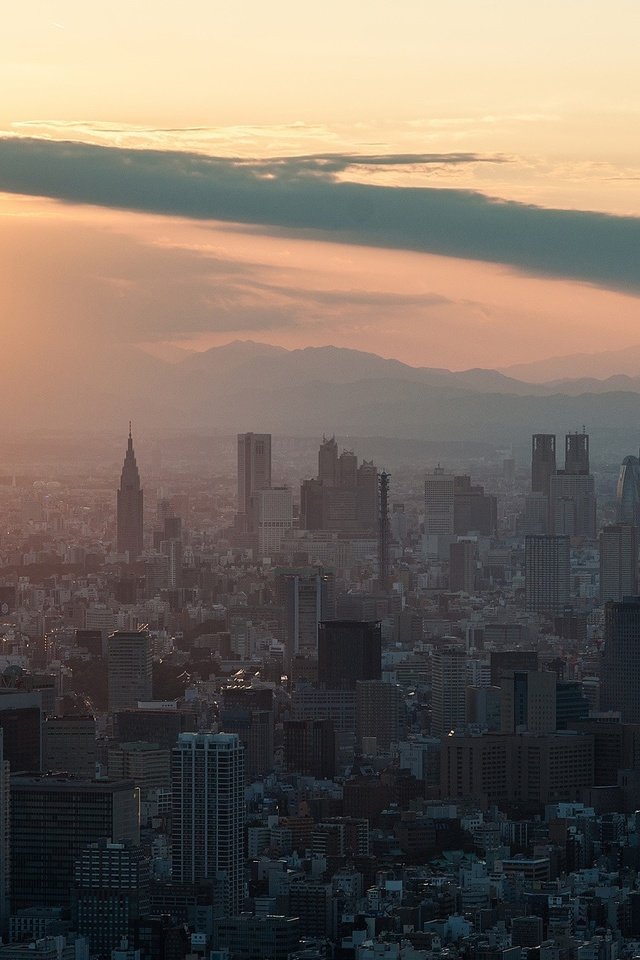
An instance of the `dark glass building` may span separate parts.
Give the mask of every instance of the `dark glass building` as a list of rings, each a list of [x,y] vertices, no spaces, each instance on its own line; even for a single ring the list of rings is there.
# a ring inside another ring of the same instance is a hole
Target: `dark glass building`
[[[381,680],[381,627],[379,622],[365,622],[345,620],[322,621],[318,628],[318,681],[329,689],[355,689],[359,680]]]

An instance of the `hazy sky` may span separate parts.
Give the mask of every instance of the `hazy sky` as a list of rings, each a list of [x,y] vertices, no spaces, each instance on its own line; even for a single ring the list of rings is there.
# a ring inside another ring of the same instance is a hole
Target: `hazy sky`
[[[108,5],[75,0],[28,0],[3,11],[0,116],[0,347],[17,357],[38,350],[82,350],[85,343],[211,345],[241,337],[294,346],[336,343],[435,367],[501,366],[556,354],[609,349],[640,343],[640,10],[636,0],[522,0],[460,0],[438,5],[425,0],[328,0],[316,5],[285,0],[220,4],[205,0],[113,0]]]

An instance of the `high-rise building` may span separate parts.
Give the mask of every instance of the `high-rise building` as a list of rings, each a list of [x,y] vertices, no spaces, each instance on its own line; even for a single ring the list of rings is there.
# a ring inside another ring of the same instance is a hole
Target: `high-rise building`
[[[580,433],[576,432],[565,436],[565,473],[575,475],[587,475],[590,473],[589,450],[589,436],[584,432]]]
[[[275,572],[276,594],[279,602],[285,609],[285,653],[288,666],[293,658],[300,655],[317,658],[318,626],[321,621],[331,619],[335,612],[335,578],[333,573],[320,567],[303,567],[301,568],[277,568]]]
[[[329,689],[338,689],[342,688],[355,689],[358,680],[379,680],[381,676],[381,626],[379,622],[361,622],[349,620],[328,620],[320,623],[318,629],[318,681]]]
[[[249,707],[225,706],[220,718],[220,725],[225,732],[236,733],[245,749],[245,770],[248,783],[261,779],[273,770],[274,762],[274,718],[272,710],[253,709]]]
[[[470,477],[466,475],[454,476],[454,533],[464,536],[473,533],[488,536],[495,535],[497,527],[497,500],[495,496],[486,494],[482,485],[472,484]]]
[[[477,588],[478,562],[478,546],[476,540],[459,540],[449,545],[449,588],[451,592],[463,592],[469,594],[473,594]]]
[[[73,878],[74,865],[85,847],[107,836],[117,842],[124,840],[139,844],[139,791],[131,781],[83,780],[61,775],[31,777],[18,775],[11,778],[11,892],[12,912],[28,907],[69,907]]]
[[[425,535],[430,536],[440,536],[453,535],[455,528],[454,512],[455,502],[455,479],[453,475],[446,473],[442,467],[438,466],[433,472],[425,477]]]
[[[403,739],[404,719],[404,702],[401,689],[397,684],[385,682],[379,678],[369,680],[359,680],[356,685],[356,746],[361,750],[363,738],[375,738],[377,747],[386,750]]]
[[[465,727],[466,718],[467,656],[463,651],[455,649],[444,649],[436,651],[433,657],[432,688],[432,713],[431,732],[438,736],[448,735],[450,731]]]
[[[570,549],[568,536],[550,536],[530,535],[525,538],[525,590],[526,608],[531,611],[560,613],[568,604],[570,593]]]
[[[11,853],[10,790],[10,763],[4,759],[3,744],[3,732],[0,728],[0,933],[4,938],[9,918],[10,909]]]
[[[604,647],[602,657],[600,699],[601,710],[620,711],[623,722],[640,723],[640,597],[625,597],[621,602],[607,602],[605,606]]]
[[[143,854],[141,847],[127,842],[114,843],[105,838],[84,848],[75,864],[72,897],[72,911],[73,929],[87,938],[91,954],[106,957],[128,932],[130,924],[149,913],[149,862]]]
[[[292,719],[284,721],[284,752],[287,769],[292,772],[321,779],[332,779],[336,772],[336,737],[334,724],[331,719],[324,719]]]
[[[372,461],[364,461],[358,466],[357,457],[353,451],[344,450],[339,456],[335,437],[327,440],[324,436],[318,455],[318,477],[302,481],[301,490],[301,527],[307,530],[326,530],[344,533],[355,533],[372,532],[376,526],[378,506],[377,469]]]
[[[640,522],[640,460],[635,456],[626,456],[623,461],[620,470],[617,487],[617,519],[622,524],[638,526]]]
[[[253,499],[258,490],[267,489],[271,486],[271,434],[257,434],[251,432],[237,435],[237,463],[238,495],[237,508],[239,517],[248,531],[253,531],[255,526],[254,504]]]
[[[591,474],[557,472],[550,480],[550,495],[549,506],[551,530],[554,534],[594,539],[596,535],[596,507],[595,480]]]
[[[534,434],[532,438],[531,490],[535,493],[540,493],[549,496],[550,478],[556,473],[556,436],[551,434]]]
[[[135,632],[116,631],[109,636],[107,644],[108,668],[108,705],[110,713],[138,707],[138,702],[149,702],[152,698],[152,647],[150,635],[145,629]]]
[[[260,490],[254,495],[255,514],[258,538],[258,550],[261,555],[267,556],[280,552],[283,539],[293,526],[293,501],[291,488],[285,487],[279,487]]]
[[[624,597],[636,595],[638,586],[637,570],[638,566],[638,532],[636,526],[629,524],[608,525],[601,529],[599,538],[600,554],[600,602],[613,601],[621,601]]]
[[[128,553],[129,561],[133,562],[143,551],[143,511],[144,497],[134,451],[130,424],[127,449],[122,470],[120,487],[117,493],[117,547],[118,553]]]
[[[4,759],[9,762],[13,772],[25,771],[34,772],[41,770],[41,725],[42,721],[41,694],[34,692],[24,692],[11,688],[2,688],[0,692],[0,727],[4,736]]]
[[[96,721],[92,715],[68,715],[70,716],[50,717],[45,720],[42,730],[43,746],[43,770],[53,772],[63,772],[90,779],[95,775],[97,755],[96,730]]]
[[[502,675],[500,682],[501,692],[501,729],[503,733],[553,733],[556,729],[556,674],[551,672],[515,670]]]
[[[245,814],[244,791],[245,784],[244,749],[237,734],[219,733],[180,734],[172,753],[172,875],[175,883],[195,883],[205,880],[222,881],[225,916],[239,915],[243,902],[244,880],[244,830]]]

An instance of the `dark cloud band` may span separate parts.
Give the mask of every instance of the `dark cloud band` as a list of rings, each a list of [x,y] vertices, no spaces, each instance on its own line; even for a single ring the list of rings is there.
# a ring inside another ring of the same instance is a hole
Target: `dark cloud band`
[[[495,262],[543,275],[570,278],[636,294],[640,293],[640,218],[611,216],[592,212],[549,209],[497,200],[471,190],[392,187],[340,181],[335,176],[357,163],[367,165],[472,163],[487,160],[474,154],[421,154],[359,157],[325,154],[255,161],[214,158],[179,152],[127,149],[47,140],[8,137],[0,140],[0,191],[54,198],[63,201],[199,219],[209,219],[258,226],[269,231],[287,232],[309,231],[337,241]]]

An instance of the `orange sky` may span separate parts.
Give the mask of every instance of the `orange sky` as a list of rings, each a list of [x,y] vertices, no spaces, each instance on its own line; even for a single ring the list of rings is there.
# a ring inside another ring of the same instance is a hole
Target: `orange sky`
[[[316,8],[285,0],[223,5],[197,0],[179,9],[171,0],[115,0],[106,7],[75,0],[33,0],[4,12],[0,134],[140,148],[191,150],[214,156],[269,157],[316,153],[467,152],[503,158],[506,162],[358,170],[339,175],[379,184],[462,188],[536,205],[640,217],[640,86],[637,81],[639,23],[636,0],[566,0],[562,3],[462,0],[435,8],[421,0],[327,2]],[[595,352],[640,343],[638,297],[567,280],[535,276],[498,264],[336,243],[291,234],[286,239],[263,227],[245,229],[40,200],[36,184],[31,198],[0,194],[0,345],[15,357],[37,349],[61,351],[90,341],[181,344],[200,349],[241,337],[292,347],[332,343],[376,352],[412,363],[448,367],[499,366],[579,351]]]

